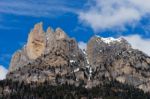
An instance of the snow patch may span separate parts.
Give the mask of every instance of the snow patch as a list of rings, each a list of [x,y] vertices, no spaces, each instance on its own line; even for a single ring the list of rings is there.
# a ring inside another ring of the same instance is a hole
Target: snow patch
[[[90,75],[92,72],[92,68],[89,69]]]
[[[74,72],[78,72],[79,70],[79,68],[78,68],[74,70]]]
[[[89,71],[89,75],[88,79],[90,82],[92,75],[92,68],[90,66]]]
[[[105,37],[95,36],[102,39],[101,40],[105,43],[110,44],[112,42],[121,42],[122,39],[120,38],[117,39],[112,37],[104,38]],[[97,40],[97,42],[98,42],[98,41]]]
[[[87,64],[86,68],[90,68],[89,64],[88,66]]]
[[[122,39],[117,39],[110,37],[108,38],[101,38],[103,42],[107,43],[108,44],[112,42],[120,42],[121,40]]]
[[[70,60],[70,63],[75,63],[75,60]]]
[[[89,63],[89,62],[86,51],[84,49],[83,52],[85,56],[87,63],[88,65]]]
[[[88,79],[90,82],[92,75],[92,69],[89,63],[89,62],[86,51],[83,50],[83,52],[85,56],[87,64],[86,68],[88,69],[89,73]]]
[[[99,51],[102,52],[102,50]]]

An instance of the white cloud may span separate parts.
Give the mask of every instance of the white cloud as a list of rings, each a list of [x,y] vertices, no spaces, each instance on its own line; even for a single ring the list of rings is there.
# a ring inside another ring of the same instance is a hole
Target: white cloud
[[[1,0],[0,3],[0,15],[4,13],[8,14],[23,15],[37,17],[56,17],[69,12],[74,13],[75,13],[76,9],[73,4],[80,5],[80,2],[74,1],[71,2],[73,3],[67,3],[70,1],[66,0]]]
[[[87,44],[85,42],[81,41],[78,43],[80,49],[83,49],[81,50],[85,49],[86,51]]]
[[[124,28],[125,25],[138,22],[143,16],[150,13],[150,0],[93,0],[95,1],[94,5],[92,2],[88,10],[84,10],[79,13],[79,18],[82,23],[90,26],[96,31],[107,29],[116,28]]]
[[[150,39],[144,39],[142,38],[138,35],[130,35],[128,36],[124,36],[125,39],[131,44],[134,49],[138,49],[142,51],[150,56],[150,45],[149,47],[150,43]]]
[[[3,68],[5,67],[0,65],[0,80],[2,80],[6,78],[6,75],[8,71],[6,68]]]

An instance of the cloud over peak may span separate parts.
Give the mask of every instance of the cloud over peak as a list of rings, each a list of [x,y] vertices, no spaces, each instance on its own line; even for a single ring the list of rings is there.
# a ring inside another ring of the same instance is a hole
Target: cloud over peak
[[[149,43],[150,45],[150,39],[144,39],[138,35],[128,35],[130,36],[126,36],[122,37],[124,38],[131,44],[134,49],[138,49],[142,51],[150,56],[150,48]]]
[[[4,66],[0,65],[0,80],[2,80],[6,78],[6,75],[8,71],[5,67],[4,69]]]
[[[96,31],[107,29],[117,28],[120,27],[124,27],[125,25],[129,25],[129,24],[138,22],[143,16],[150,13],[150,0],[94,0],[94,3],[91,3],[88,10],[87,9],[80,12],[79,14],[79,18],[81,22],[89,26],[90,26]]]
[[[86,50],[87,46],[87,44],[85,42],[81,41],[78,43],[80,49],[85,50]]]

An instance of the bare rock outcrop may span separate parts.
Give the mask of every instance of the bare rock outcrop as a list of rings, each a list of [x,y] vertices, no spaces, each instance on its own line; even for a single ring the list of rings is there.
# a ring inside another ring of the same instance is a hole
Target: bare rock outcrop
[[[20,50],[18,50],[18,51],[14,53],[13,57],[12,57],[9,69],[9,72],[18,69],[18,68],[28,64],[31,61],[36,59],[44,53],[46,41],[45,40],[45,34],[43,30],[42,23],[37,23],[39,24],[36,24],[29,34],[28,39],[28,41],[26,45],[24,45],[24,47]]]
[[[87,51],[89,62],[92,68],[94,76],[93,79],[94,80],[98,79],[103,82],[105,79],[112,80],[110,81],[115,80],[121,82],[119,83],[127,84],[131,85],[137,88],[139,88],[145,91],[145,92],[150,91],[150,66],[149,61],[150,57],[138,50],[132,48],[130,44],[124,39],[113,39],[109,38],[105,39],[100,37],[96,37],[96,36],[92,38],[91,39],[88,43],[87,47]]]
[[[118,39],[110,38],[104,38],[95,36],[90,39],[87,45],[87,50],[83,51],[78,47],[78,44],[75,39],[69,37],[62,29],[58,28],[55,30],[49,27],[45,33],[41,23],[35,25],[33,30],[31,31],[29,35],[27,44],[20,50],[16,52],[12,58],[8,74],[7,75],[7,79],[11,79],[19,81],[24,81],[28,83],[34,82],[38,82],[40,83],[48,80],[52,85],[64,84],[66,83],[70,84],[74,84],[78,86],[82,83],[84,88],[90,88],[98,86],[103,85],[108,82],[117,81],[125,85],[126,84],[130,85],[134,87],[142,90],[146,92],[150,92],[150,57],[142,52],[138,50],[132,48],[130,44],[123,38]]]
[[[46,42],[45,39],[45,32],[43,30],[42,23],[37,24],[35,25],[33,30],[31,31],[29,35],[28,40],[26,47],[27,51],[27,56],[28,54],[29,59],[36,59],[44,53],[46,43],[44,42]]]
[[[75,68],[77,73],[79,70],[78,71],[79,68],[84,66],[84,58],[82,50],[78,47],[78,44],[75,39],[71,38],[70,39],[62,29],[58,28],[54,31],[52,28],[48,27],[47,31],[45,33],[42,27],[42,23],[39,23],[35,25],[33,30],[30,32],[27,43],[22,50],[20,50],[14,54],[14,58],[13,56],[12,59],[8,75],[7,74],[7,78],[16,80],[30,82],[34,81],[43,82],[48,79],[55,79],[57,75],[61,75],[63,76],[72,72],[71,75],[73,75],[74,71]]]
[[[24,46],[22,50],[20,50],[16,51],[12,57],[9,68],[9,72],[13,71],[25,65],[29,62],[29,60],[26,49],[26,46]]]

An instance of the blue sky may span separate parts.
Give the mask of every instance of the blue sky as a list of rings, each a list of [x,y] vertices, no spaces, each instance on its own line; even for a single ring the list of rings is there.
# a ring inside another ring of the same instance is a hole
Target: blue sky
[[[90,37],[94,35],[99,35],[103,37],[109,37],[111,36],[116,38],[119,37],[124,37],[132,44],[133,48],[139,49],[146,53],[150,55],[150,0],[0,0],[0,64],[5,67],[8,68],[11,57],[14,52],[19,49],[25,44],[27,40],[28,34],[35,24],[39,22],[43,22],[45,31],[47,27],[50,26],[55,29],[55,28],[60,27],[71,37],[75,37],[81,46],[85,46]]]

